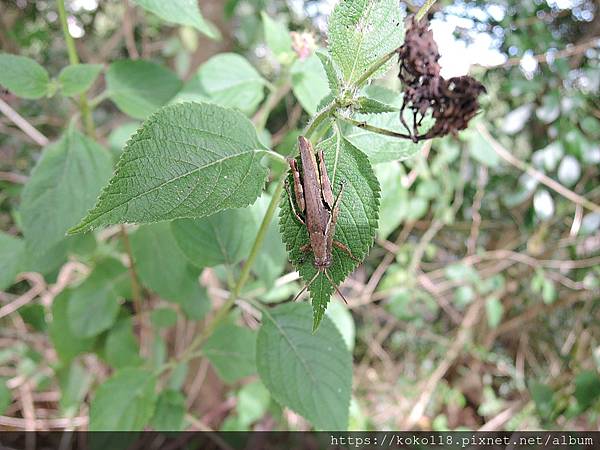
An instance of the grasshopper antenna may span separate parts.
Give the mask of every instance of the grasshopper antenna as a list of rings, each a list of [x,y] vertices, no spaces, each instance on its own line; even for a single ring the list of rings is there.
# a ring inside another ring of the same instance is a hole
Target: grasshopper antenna
[[[345,304],[347,305],[348,303],[346,299],[337,286],[332,279],[330,275],[326,269],[325,272],[324,270],[325,275],[340,297],[344,300]]]
[[[293,301],[295,301],[299,298],[302,293],[306,291],[315,280],[318,276],[320,272],[318,270],[315,275],[313,277],[304,287],[294,298]]]

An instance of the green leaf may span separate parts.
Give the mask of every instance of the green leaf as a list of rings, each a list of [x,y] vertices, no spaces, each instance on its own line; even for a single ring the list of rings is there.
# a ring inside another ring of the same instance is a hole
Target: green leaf
[[[231,108],[238,109],[248,116],[254,113],[264,97],[264,88],[266,81],[244,57],[234,53],[221,53],[211,58],[202,65],[196,74],[186,85],[177,99],[204,101]]]
[[[233,265],[245,258],[249,252],[258,228],[255,218],[249,209],[228,209],[204,218],[196,219],[184,219],[173,221],[171,227],[175,240],[180,250],[188,258],[190,262],[199,267],[211,267],[221,264]]]
[[[12,395],[10,389],[6,385],[5,379],[0,378],[0,414],[4,414],[6,410],[10,405],[12,401]]]
[[[327,78],[330,91],[334,94],[338,94],[340,90],[340,81],[339,76],[331,58],[329,54],[318,50],[315,54],[319,59],[325,72]]]
[[[140,431],[147,425],[153,415],[156,401],[155,385],[156,381],[155,375],[148,371],[138,368],[125,368],[116,372],[98,388],[90,408],[90,416],[89,431]]]
[[[15,280],[16,275],[21,271],[24,261],[25,253],[25,248],[24,241],[6,233],[0,231],[0,290],[3,290],[12,285]]]
[[[331,302],[326,312],[326,314],[340,332],[350,352],[353,351],[355,344],[356,327],[350,310],[340,303],[338,302]]]
[[[596,371],[585,371],[580,373],[576,376],[574,381],[575,385],[575,390],[574,395],[580,407],[581,411],[584,411],[593,405],[600,396],[600,377]]]
[[[381,192],[378,235],[381,239],[385,239],[408,217],[409,195],[407,189],[402,186],[401,179],[405,172],[399,163],[392,161],[386,164],[379,164],[374,168],[381,187]]]
[[[142,360],[139,355],[139,344],[134,334],[132,321],[130,317],[126,317],[116,322],[114,326],[109,331],[105,342],[104,355],[108,364],[115,369],[132,366],[137,366],[141,364]]]
[[[203,347],[203,353],[212,364],[220,378],[227,383],[231,384],[245,377],[256,373],[256,333],[248,328],[244,328],[231,324],[226,323],[216,328]]]
[[[300,414],[313,423],[318,430],[347,430],[352,380],[352,357],[341,335],[329,318],[325,318],[321,326],[316,333],[311,333],[310,328],[312,322],[310,308],[307,304],[298,303],[287,304],[263,311],[263,323],[258,333],[257,346],[257,367],[261,379],[276,401]]]
[[[259,380],[245,385],[239,390],[236,406],[236,410],[239,422],[242,428],[248,427],[253,423],[262,418],[267,411],[270,401],[269,391],[265,387]]]
[[[58,77],[58,80],[61,86],[62,92],[65,96],[72,96],[86,92],[92,85],[102,70],[103,66],[100,64],[78,64],[68,66],[62,69]]]
[[[185,399],[180,392],[168,389],[160,393],[156,406],[155,412],[150,424],[155,431],[181,431],[183,428],[186,409]]]
[[[78,286],[73,289],[69,302],[67,312],[70,328],[76,336],[83,338],[93,337],[110,328],[116,320],[120,304],[118,286],[128,279],[128,271],[118,260],[109,258],[102,261],[96,266],[91,274]]]
[[[355,257],[361,260],[366,256],[373,242],[377,224],[379,205],[379,185],[372,168],[366,156],[337,133],[317,146],[324,151],[325,163],[335,197],[339,191],[341,182],[345,182],[345,189],[340,204],[340,209],[334,239],[346,245]],[[291,211],[289,198],[284,194],[280,204],[280,231],[289,253],[290,259],[306,283],[318,272],[314,265],[314,258],[309,254],[304,253],[299,249],[308,243],[309,239],[306,227],[299,223]],[[313,329],[316,330],[324,314],[334,288],[324,274],[320,274],[309,288],[314,312],[314,320]],[[335,283],[339,284],[359,265],[345,253],[333,247],[333,263],[327,270]],[[290,173],[289,182],[293,184]]]
[[[167,1],[159,0],[134,0],[135,3],[164,20],[175,24],[192,26],[211,39],[218,40],[221,36],[217,27],[203,17],[199,8],[197,0],[171,0]]]
[[[71,329],[67,313],[71,298],[71,290],[68,289],[63,291],[55,297],[52,303],[52,320],[49,325],[49,337],[61,361],[67,364],[78,354],[92,350],[96,341],[95,338],[83,338],[76,335]]]
[[[107,89],[110,97],[120,110],[134,118],[143,119],[149,116],[172,99],[181,88],[182,84],[175,74],[166,68],[153,62],[141,60],[123,60],[114,62],[110,65],[106,74]]]
[[[470,154],[475,160],[484,165],[491,168],[499,166],[501,162],[500,158],[496,152],[493,149],[488,141],[476,130],[468,130],[467,132],[463,132],[463,137],[467,138],[468,147]]]
[[[370,66],[381,57],[397,48],[403,43],[404,29],[403,23],[404,15],[396,0],[343,0],[334,8],[329,21],[329,49],[336,64],[341,70],[344,80],[349,84],[356,82],[366,70]]]
[[[100,226],[126,222],[149,223],[187,217],[200,217],[210,215],[224,209],[248,206],[259,196],[266,179],[267,171],[260,163],[264,149],[251,122],[241,114],[215,105],[187,103],[165,107],[148,119],[127,145],[117,165],[116,172],[109,184],[101,194],[97,203],[79,225],[70,230],[71,233],[83,232]]]
[[[363,96],[356,99],[357,105],[357,112],[364,114],[378,114],[383,113],[398,112],[399,108],[382,102],[378,100],[369,97]]]
[[[538,413],[543,420],[548,420],[552,417],[555,405],[554,394],[552,389],[548,386],[542,383],[533,380],[530,384],[529,388],[531,396],[536,406]]]
[[[160,308],[152,311],[151,314],[151,322],[154,327],[159,328],[168,328],[176,324],[177,320],[177,315],[176,311],[171,308]]]
[[[323,98],[329,94],[330,90],[326,72],[321,63],[317,55],[313,54],[308,58],[304,60],[299,59],[292,65],[291,72],[293,93],[305,110],[311,115],[315,114]]]
[[[178,247],[168,222],[141,226],[136,232],[131,235],[131,243],[132,251],[139,277],[144,286],[159,294],[163,299],[179,303],[199,301],[202,294],[198,278],[200,271],[189,263],[186,257]]]
[[[34,168],[22,194],[21,213],[23,231],[28,251],[35,255],[45,254],[64,241],[66,231],[77,222],[94,203],[102,187],[108,180],[112,171],[112,161],[109,153],[95,142],[70,127],[58,142],[50,145],[43,151],[40,159]]]
[[[35,61],[27,57],[4,53],[0,53],[0,84],[17,96],[23,98],[34,99],[42,97],[48,93],[49,85],[49,76],[47,71]]]
[[[59,405],[61,413],[68,417],[73,417],[77,414],[84,399],[88,392],[92,382],[93,375],[88,371],[77,361],[73,361],[67,366],[58,371],[57,374],[61,393]]]
[[[264,241],[259,251],[253,266],[253,270],[259,279],[268,287],[272,287],[276,280],[284,271],[287,260],[287,252],[280,235],[277,223],[274,221],[270,221]],[[250,209],[254,215],[258,230],[258,225],[264,217],[271,199],[271,194],[264,193]]]
[[[261,15],[263,23],[263,28],[266,44],[281,63],[285,64],[291,61],[293,57],[292,40],[288,28],[283,22],[272,19],[262,10]]]
[[[485,306],[488,323],[491,328],[496,328],[500,324],[504,311],[503,305],[500,300],[496,297],[491,297],[486,300]]]
[[[351,143],[365,153],[373,164],[395,160],[402,160],[412,157],[423,147],[422,143],[414,143],[410,140],[397,138],[374,133],[358,127],[344,126],[344,135]],[[401,132],[406,132],[400,120],[398,111],[389,113],[369,114],[356,114],[354,118],[380,128]],[[402,103],[402,97],[397,93],[376,85],[371,85],[363,90],[365,95],[385,105],[400,108]],[[419,130],[424,131],[431,126],[432,120],[427,116]],[[408,113],[404,116],[408,119]]]

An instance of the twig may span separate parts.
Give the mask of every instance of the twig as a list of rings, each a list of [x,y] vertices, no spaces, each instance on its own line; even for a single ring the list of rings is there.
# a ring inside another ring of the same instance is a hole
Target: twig
[[[495,139],[491,135],[485,126],[479,121],[475,126],[482,136],[490,145],[495,152],[503,159],[518,169],[527,173],[534,178],[559,194],[571,201],[595,212],[600,212],[600,206],[577,194],[556,181],[537,170],[527,163],[517,158],[505,148]]]
[[[481,217],[480,210],[482,201],[485,191],[485,185],[487,184],[488,176],[488,171],[486,165],[480,165],[477,182],[477,190],[473,201],[472,212],[473,220],[469,238],[467,244],[467,254],[474,254],[476,249],[482,219]]]
[[[43,292],[45,288],[45,283],[44,285],[43,279],[40,274],[35,273],[31,273],[32,278],[39,280],[33,282],[33,287],[29,290],[13,301],[4,306],[0,310],[0,318],[6,317],[16,311],[23,306],[30,302]]]
[[[265,128],[266,123],[269,116],[272,111],[287,94],[291,88],[291,83],[286,79],[287,77],[286,73],[282,73],[281,76],[283,81],[279,81],[276,88],[269,95],[266,100],[255,114],[252,120],[257,129],[261,130]]]
[[[45,136],[34,127],[24,118],[9,106],[5,101],[0,98],[0,111],[5,115],[18,127],[30,138],[37,144],[42,147],[45,147],[49,142],[48,138]]]
[[[425,17],[430,8],[435,4],[437,0],[427,0],[421,8],[420,8],[415,17],[417,21],[419,21],[424,17]]]
[[[20,174],[9,172],[0,171],[0,181],[6,181],[17,184],[24,184],[27,182],[28,178],[27,176]]]
[[[596,37],[582,43],[554,52],[547,51],[541,54],[534,55],[532,59],[539,63],[547,63],[550,55],[553,60],[568,57],[583,53],[587,50],[600,45],[600,38]],[[481,66],[487,69],[504,68],[512,67],[521,63],[523,57],[513,57],[502,63],[488,66]],[[537,24],[539,23],[539,19],[535,18]]]
[[[437,385],[449,369],[467,341],[471,327],[474,325],[479,318],[479,313],[481,306],[481,300],[476,300],[469,308],[466,313],[458,331],[451,345],[446,352],[446,355],[423,386],[421,395],[413,407],[408,418],[403,426],[404,429],[410,429],[421,419]]]
[[[125,9],[123,19],[123,28],[125,39],[126,46],[130,59],[134,59],[134,60],[139,58],[139,54],[135,44],[134,29],[134,25],[133,21],[135,17],[135,11],[131,6],[128,0],[125,0],[124,3]]]

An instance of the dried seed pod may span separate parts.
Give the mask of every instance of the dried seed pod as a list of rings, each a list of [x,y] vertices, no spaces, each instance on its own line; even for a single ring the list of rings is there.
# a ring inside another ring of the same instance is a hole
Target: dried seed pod
[[[403,84],[404,99],[400,114],[400,119],[414,142],[424,139],[452,134],[467,127],[469,121],[479,110],[478,96],[486,90],[478,81],[468,76],[457,77],[446,80],[440,75],[439,52],[427,20],[416,21],[414,15],[410,20],[404,43],[398,50],[400,65],[399,77]],[[418,135],[418,127],[425,116],[430,110],[435,122],[431,129],[424,135]],[[407,107],[413,112],[413,123],[411,128],[405,121],[403,115],[404,111]]]

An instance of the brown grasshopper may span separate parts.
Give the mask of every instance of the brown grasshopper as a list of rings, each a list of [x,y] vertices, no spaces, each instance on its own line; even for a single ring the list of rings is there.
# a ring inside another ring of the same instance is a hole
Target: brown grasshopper
[[[292,211],[296,219],[307,228],[310,242],[300,248],[300,252],[307,253],[312,252],[314,257],[314,265],[317,270],[316,274],[296,296],[294,301],[312,284],[320,273],[324,274],[343,300],[348,303],[332,279],[327,269],[332,265],[332,247],[334,246],[344,252],[355,261],[359,261],[344,244],[334,239],[335,230],[339,212],[339,203],[344,190],[344,182],[341,183],[339,194],[334,198],[332,188],[326,169],[322,150],[317,151],[318,163],[315,157],[311,142],[301,135],[298,139],[302,166],[302,173],[298,168],[296,160],[292,158],[288,159],[293,179],[295,206],[287,179],[285,185]]]

